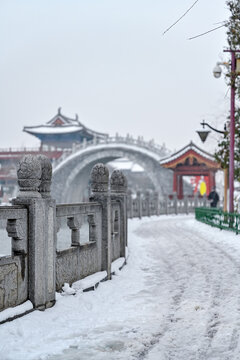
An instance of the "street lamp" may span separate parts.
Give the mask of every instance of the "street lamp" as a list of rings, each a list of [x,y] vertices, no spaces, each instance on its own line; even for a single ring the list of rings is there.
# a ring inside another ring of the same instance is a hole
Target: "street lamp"
[[[231,85],[230,120],[230,136],[229,159],[229,211],[230,213],[234,212],[234,151],[235,129],[235,77],[239,74],[240,64],[240,59],[236,59],[236,53],[240,51],[238,50],[228,49],[230,50],[224,50],[224,52],[231,52],[231,70],[230,77]],[[221,65],[229,67],[230,63],[226,63],[217,63],[213,71],[214,76],[218,79],[221,75]]]
[[[208,127],[212,130],[218,133],[225,134],[226,130],[226,123],[224,126],[224,131],[219,130],[213,127],[207,123],[206,123],[204,119],[200,124],[200,126],[201,124],[204,130],[206,125]],[[200,139],[203,141],[201,142],[205,142],[205,141],[207,137],[210,132],[211,131],[202,130],[197,131],[198,135],[199,133]]]

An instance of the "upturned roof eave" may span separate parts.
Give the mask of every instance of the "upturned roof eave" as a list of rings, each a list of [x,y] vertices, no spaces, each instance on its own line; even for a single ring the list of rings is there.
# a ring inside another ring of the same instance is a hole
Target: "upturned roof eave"
[[[188,145],[184,146],[184,147],[173,154],[165,158],[161,159],[160,164],[161,165],[167,164],[172,162],[179,158],[185,153],[190,150],[194,150],[194,148],[197,150],[196,153],[201,156],[206,157],[210,161],[216,162],[214,159],[213,155],[200,148],[191,141]]]
[[[50,126],[45,126],[39,125],[41,126],[29,127],[25,127],[24,126],[23,131],[35,136],[40,135],[56,135],[70,133],[78,133],[76,132],[82,133],[84,132],[88,133],[93,136],[102,137],[108,137],[108,134],[101,133],[94,131],[91,130],[85,127],[75,125],[76,129],[67,129],[75,127],[73,125],[57,126],[56,127]],[[59,131],[56,129],[60,129],[62,130],[64,129],[66,131]],[[48,128],[52,130],[50,131],[48,133]],[[35,131],[35,129],[39,129],[40,131]],[[55,133],[53,130],[56,130]],[[40,130],[41,128],[43,131]]]

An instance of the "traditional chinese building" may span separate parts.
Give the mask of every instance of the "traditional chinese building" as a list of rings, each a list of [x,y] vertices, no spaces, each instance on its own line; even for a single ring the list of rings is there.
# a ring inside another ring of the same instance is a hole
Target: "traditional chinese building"
[[[206,189],[205,193],[208,195],[212,188],[215,184],[215,175],[218,170],[220,170],[220,164],[215,161],[213,156],[207,152],[201,149],[192,142],[180,150],[168,157],[162,160],[160,163],[163,167],[173,170],[173,193],[177,193],[179,199],[183,197],[183,176],[190,176],[195,178],[195,185],[194,192],[199,191],[198,184],[200,180],[204,181]]]
[[[61,112],[61,108],[59,108],[57,114],[49,121],[43,125],[28,127],[24,127],[23,131],[24,131],[38,138],[41,142],[41,147],[71,148],[73,143],[81,143],[84,141],[89,141],[94,139],[99,140],[107,137],[108,135],[91,130],[85,126],[78,120],[78,116],[74,119],[64,116]]]

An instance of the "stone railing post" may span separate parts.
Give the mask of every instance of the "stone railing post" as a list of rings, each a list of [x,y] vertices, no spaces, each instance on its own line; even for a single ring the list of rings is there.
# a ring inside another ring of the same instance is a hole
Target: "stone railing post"
[[[111,234],[111,201],[109,187],[109,170],[104,164],[98,163],[93,168],[91,172],[91,192],[90,201],[92,201],[100,203],[102,207],[102,238],[101,261],[101,271],[107,270],[108,279],[112,278],[111,277],[111,263],[112,257]]]
[[[151,216],[150,201],[150,193],[151,192],[147,191],[146,190],[145,195],[146,210],[146,214],[149,218]]]
[[[155,206],[154,204],[155,211],[155,215],[159,216],[159,194],[158,192],[154,192],[154,202]]]
[[[123,173],[119,170],[114,170],[111,176],[110,182],[111,186],[111,199],[115,201],[119,202],[120,206],[120,257],[126,257],[127,235],[127,180]]]
[[[177,194],[175,191],[173,194],[174,211],[177,216],[178,212],[178,201]]]
[[[128,190],[127,195],[128,211],[128,217],[132,219],[133,217],[133,203],[132,194],[131,190]]]
[[[198,195],[196,192],[194,195],[194,208],[198,207]]]
[[[137,200],[138,216],[140,220],[142,217],[142,203],[141,192],[139,191],[137,191]]]
[[[168,195],[165,195],[165,214],[168,215],[169,213],[169,209],[168,202],[169,198]]]
[[[50,192],[52,173],[52,167],[51,162],[46,156],[42,155],[35,156],[31,155],[25,155],[21,161],[17,172],[19,188],[19,192],[17,198],[13,200],[13,204],[27,206],[29,215],[28,240],[28,259],[29,273],[28,296],[34,307],[43,310],[55,304],[55,277],[56,239],[56,206],[55,202],[51,197]]]
[[[187,215],[189,213],[188,208],[188,197],[186,194],[184,197],[184,211]]]
[[[205,193],[203,196],[203,206],[206,207],[207,207],[207,197]]]

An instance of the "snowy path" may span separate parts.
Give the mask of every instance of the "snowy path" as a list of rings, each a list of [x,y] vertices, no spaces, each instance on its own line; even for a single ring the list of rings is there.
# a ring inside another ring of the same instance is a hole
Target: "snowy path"
[[[129,254],[128,265],[111,282],[101,283],[96,292],[80,293],[74,296],[59,296],[55,307],[42,313],[37,311],[15,321],[0,326],[0,360],[38,360],[42,359],[55,360],[160,360],[229,360],[240,360],[240,235],[221,231],[196,222],[191,216],[163,216],[158,218],[129,221]]]

